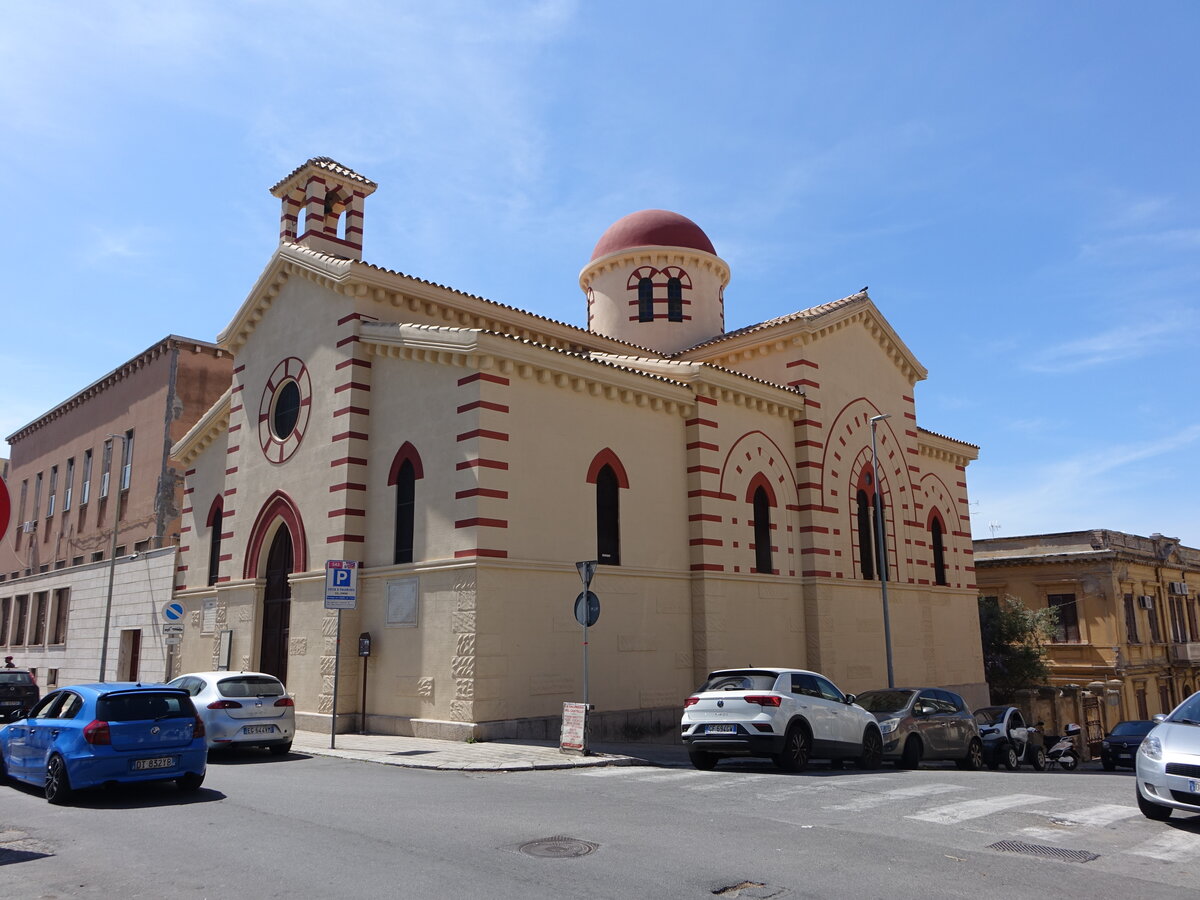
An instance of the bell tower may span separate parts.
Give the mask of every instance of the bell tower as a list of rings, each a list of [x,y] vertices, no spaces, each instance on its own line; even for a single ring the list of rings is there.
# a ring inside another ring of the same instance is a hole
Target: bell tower
[[[327,157],[314,157],[303,164],[271,188],[271,193],[282,201],[280,232],[280,242],[293,242],[323,254],[350,259],[362,259],[363,215],[364,201],[377,187],[376,183]]]

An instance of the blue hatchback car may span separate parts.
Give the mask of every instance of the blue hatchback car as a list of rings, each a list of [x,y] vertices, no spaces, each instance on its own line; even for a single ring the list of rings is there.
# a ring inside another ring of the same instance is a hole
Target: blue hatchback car
[[[48,693],[28,712],[0,729],[0,782],[7,776],[42,788],[49,803],[64,803],[74,791],[104,784],[175,780],[182,791],[196,791],[205,778],[207,750],[204,729],[187,692],[165,686],[136,683],[100,683],[69,686]]]

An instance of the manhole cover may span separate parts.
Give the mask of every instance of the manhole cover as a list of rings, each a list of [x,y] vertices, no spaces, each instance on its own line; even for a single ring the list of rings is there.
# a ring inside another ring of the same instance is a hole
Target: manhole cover
[[[1031,844],[1019,841],[1001,841],[989,845],[989,849],[1005,852],[1013,852],[1072,862],[1089,862],[1099,858],[1098,854],[1086,851],[1065,849],[1053,846]]]
[[[564,836],[556,836],[522,843],[518,848],[519,851],[530,856],[541,858],[573,858],[587,855],[598,849],[598,845],[594,843]]]

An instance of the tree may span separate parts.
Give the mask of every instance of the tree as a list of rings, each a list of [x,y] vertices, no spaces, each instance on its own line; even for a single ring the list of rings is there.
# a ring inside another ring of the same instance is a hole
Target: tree
[[[1058,622],[1057,609],[1030,609],[1014,596],[1006,595],[1002,597],[979,597],[979,614],[985,675],[993,704],[1012,703],[1018,690],[1035,687],[1048,682],[1049,670],[1046,662],[1044,644],[1053,638]]]

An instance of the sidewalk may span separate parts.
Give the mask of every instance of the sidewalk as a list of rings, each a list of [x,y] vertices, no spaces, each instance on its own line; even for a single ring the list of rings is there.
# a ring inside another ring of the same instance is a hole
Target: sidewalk
[[[689,765],[685,748],[680,745],[652,744],[593,744],[587,756],[564,753],[553,743],[508,740],[470,743],[424,738],[384,735],[337,734],[334,740],[335,749],[330,749],[330,734],[307,731],[296,731],[292,752],[357,760],[410,768],[452,771],[489,771],[502,772],[606,766],[640,766],[681,767]]]

